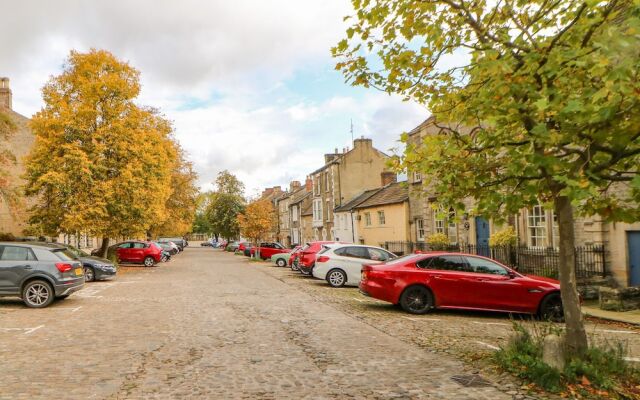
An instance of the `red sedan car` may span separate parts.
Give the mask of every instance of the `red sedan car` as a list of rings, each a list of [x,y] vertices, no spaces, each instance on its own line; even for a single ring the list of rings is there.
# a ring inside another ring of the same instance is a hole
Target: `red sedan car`
[[[261,243],[259,248],[258,246],[259,254],[262,259],[270,259],[273,255],[281,253],[290,253],[292,249],[288,249],[279,243],[275,242],[265,242]],[[250,254],[253,256],[257,248],[253,247],[250,250]]]
[[[145,266],[150,267],[161,261],[162,257],[162,249],[153,242],[141,241],[127,241],[116,245],[116,252],[119,262],[126,263],[143,263]]]
[[[294,248],[290,254],[289,261],[288,259],[288,264],[291,269],[295,271],[298,271],[299,256],[302,249],[302,246],[296,246]]]
[[[480,256],[456,253],[439,252],[426,254],[413,254],[374,266],[368,265],[363,266],[360,289],[363,294],[395,304],[400,304],[405,311],[416,314],[423,314],[435,308],[450,309],[466,309],[535,314],[546,320],[560,322],[564,319],[559,282],[549,278],[523,275],[493,260]]]

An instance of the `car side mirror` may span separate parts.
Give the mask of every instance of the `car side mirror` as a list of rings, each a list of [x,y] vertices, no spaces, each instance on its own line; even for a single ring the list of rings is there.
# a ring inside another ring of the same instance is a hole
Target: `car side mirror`
[[[510,271],[509,271],[507,275],[509,279],[513,279],[517,277],[517,276],[514,272]]]

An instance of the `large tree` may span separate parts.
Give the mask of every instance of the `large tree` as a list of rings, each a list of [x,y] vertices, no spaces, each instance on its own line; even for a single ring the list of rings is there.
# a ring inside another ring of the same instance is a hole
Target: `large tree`
[[[198,196],[198,189],[196,185],[197,175],[193,168],[192,163],[188,161],[182,149],[175,143],[177,155],[171,170],[171,177],[170,186],[171,194],[167,199],[165,205],[166,214],[164,220],[157,222],[151,229],[151,236],[182,236],[192,231],[194,220],[196,216],[196,204]]]
[[[273,204],[269,199],[258,199],[249,203],[246,207],[245,211],[237,216],[240,231],[244,237],[250,238],[258,250],[260,241],[269,232],[273,230],[277,222],[277,218]],[[256,258],[261,258],[257,251],[254,254]]]
[[[237,238],[240,234],[240,229],[238,223],[237,216],[244,211],[245,204],[244,195],[244,184],[228,171],[224,170],[219,173],[215,182],[215,190],[210,194],[209,203],[206,213],[207,217],[214,232],[228,239]]]
[[[518,0],[406,0],[352,0],[357,13],[346,37],[332,51],[340,59],[337,65],[351,83],[399,94],[429,107],[437,121],[443,123],[440,134],[428,136],[423,143],[408,146],[398,165],[420,171],[437,193],[439,202],[460,207],[462,198],[470,196],[476,199],[476,213],[495,216],[511,214],[539,202],[555,210],[559,227],[559,240],[561,295],[565,309],[567,346],[571,354],[579,355],[587,348],[587,340],[576,290],[574,212],[587,216],[597,214],[609,221],[634,221],[640,217],[638,202],[640,191],[640,80],[640,27],[637,1]],[[469,131],[458,126],[472,127]]]
[[[172,126],[154,110],[138,106],[135,102],[140,90],[139,72],[107,51],[92,50],[87,53],[71,52],[60,75],[51,78],[42,90],[44,106],[33,118],[31,124],[36,140],[26,164],[26,192],[37,199],[32,211],[31,223],[44,233],[52,236],[62,232],[69,233],[84,232],[104,238],[102,247],[105,254],[109,238],[144,236],[154,222],[166,218],[166,202],[171,193],[171,168],[178,156],[171,136]]]

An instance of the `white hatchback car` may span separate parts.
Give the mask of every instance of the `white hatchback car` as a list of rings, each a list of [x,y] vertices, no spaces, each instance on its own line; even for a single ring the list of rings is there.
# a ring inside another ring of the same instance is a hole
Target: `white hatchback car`
[[[346,285],[353,286],[358,286],[361,278],[361,269],[364,264],[378,264],[397,257],[397,256],[382,248],[364,245],[348,244],[330,244],[323,246],[323,250],[318,252],[313,270],[313,276],[319,279],[324,279],[333,287],[341,287]]]

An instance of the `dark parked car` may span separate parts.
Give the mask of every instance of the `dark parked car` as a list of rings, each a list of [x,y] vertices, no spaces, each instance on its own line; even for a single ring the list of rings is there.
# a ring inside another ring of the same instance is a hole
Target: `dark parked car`
[[[188,243],[186,239],[178,237],[161,237],[163,238],[158,238],[158,240],[157,241],[162,243],[171,242],[175,243],[180,249],[181,251],[185,250],[183,249],[188,246]]]
[[[69,245],[66,245],[67,249],[77,258],[82,262],[85,277],[85,281],[90,282],[96,280],[112,279],[116,274],[116,268],[113,262],[107,259],[95,256],[92,256],[81,250]]]
[[[74,292],[80,290],[84,285],[84,273],[81,261],[77,259],[73,253],[63,246],[54,244],[30,242],[0,242],[0,296],[11,296],[20,297],[28,307],[37,308],[42,308],[51,304],[55,298],[62,299]]]

